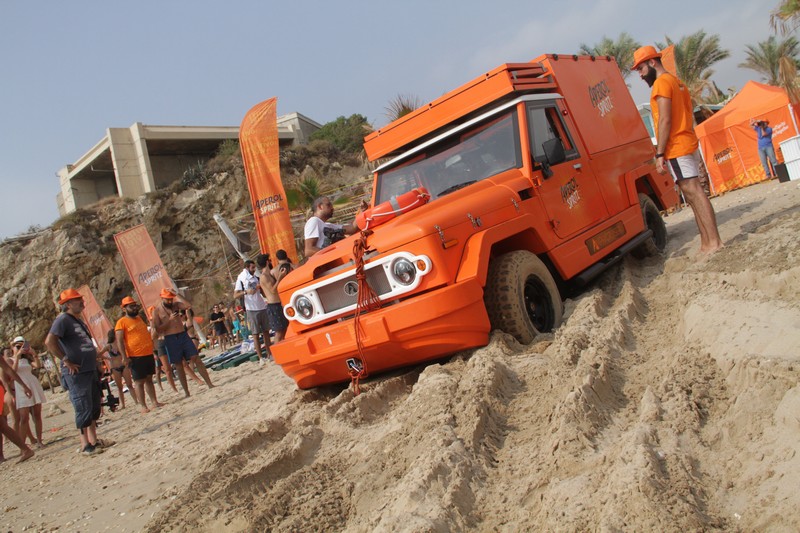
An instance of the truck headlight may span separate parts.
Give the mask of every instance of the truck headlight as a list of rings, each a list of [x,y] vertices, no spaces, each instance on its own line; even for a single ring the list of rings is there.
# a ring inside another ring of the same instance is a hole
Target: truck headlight
[[[416,278],[417,271],[412,262],[404,258],[398,258],[392,263],[391,272],[393,277],[399,284],[407,286],[413,283]]]
[[[310,299],[304,296],[299,296],[295,302],[294,307],[297,311],[299,315],[306,319],[310,319],[314,313],[314,308],[312,303]]]

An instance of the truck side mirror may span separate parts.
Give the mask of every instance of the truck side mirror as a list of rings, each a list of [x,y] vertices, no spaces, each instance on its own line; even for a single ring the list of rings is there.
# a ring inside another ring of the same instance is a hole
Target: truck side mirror
[[[543,151],[548,164],[553,165],[558,164],[566,160],[566,154],[562,142],[558,137],[548,140],[543,143],[542,146]]]

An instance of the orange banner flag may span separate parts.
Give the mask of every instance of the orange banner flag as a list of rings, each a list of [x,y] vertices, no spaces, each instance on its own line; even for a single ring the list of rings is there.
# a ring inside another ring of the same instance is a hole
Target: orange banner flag
[[[677,70],[675,61],[674,50],[674,45],[669,45],[661,51],[661,58],[662,66],[670,73],[677,76]]]
[[[140,304],[146,309],[150,306],[160,303],[161,299],[159,295],[161,289],[166,288],[174,290],[175,288],[163,264],[152,240],[144,225],[139,225],[114,235],[114,238],[134,287],[139,297]]]
[[[107,333],[113,326],[102,309],[99,305],[91,290],[87,285],[83,285],[76,290],[83,296],[85,307],[82,314],[83,320],[87,325],[91,334],[94,339],[96,344],[101,347],[107,343]]]
[[[278,134],[277,127],[276,98],[272,98],[252,107],[245,116],[240,127],[240,146],[246,174],[261,252],[273,254],[281,248],[286,251],[291,261],[297,262],[297,254],[287,200],[280,176]]]

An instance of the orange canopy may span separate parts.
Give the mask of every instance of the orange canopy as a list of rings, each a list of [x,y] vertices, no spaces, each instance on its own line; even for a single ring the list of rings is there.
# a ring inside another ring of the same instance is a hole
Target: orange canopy
[[[779,161],[784,161],[779,148],[779,142],[798,135],[797,124],[797,113],[790,105],[786,92],[781,88],[749,81],[735,97],[718,112],[695,128],[706,165],[716,194],[762,181],[766,178],[758,153],[756,131],[749,125],[751,117],[757,120],[768,120],[773,131],[773,145]]]

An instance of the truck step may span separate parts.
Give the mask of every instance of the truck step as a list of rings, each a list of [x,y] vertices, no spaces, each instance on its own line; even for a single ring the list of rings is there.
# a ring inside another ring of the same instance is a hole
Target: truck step
[[[574,277],[572,281],[579,285],[584,285],[596,277],[608,268],[618,262],[628,253],[637,247],[648,239],[652,237],[652,230],[648,229],[639,234],[629,241],[621,246],[611,254]]]

